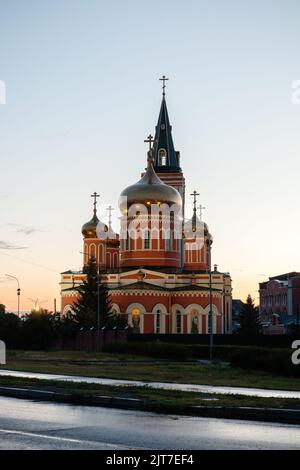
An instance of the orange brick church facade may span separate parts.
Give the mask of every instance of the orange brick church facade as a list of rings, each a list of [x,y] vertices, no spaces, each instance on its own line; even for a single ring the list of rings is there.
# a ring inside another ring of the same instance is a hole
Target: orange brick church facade
[[[113,313],[124,315],[128,323],[136,332],[147,333],[208,334],[210,326],[209,319],[210,301],[212,305],[212,318],[213,332],[217,334],[231,334],[232,291],[230,274],[219,272],[216,265],[211,273],[211,253],[212,237],[207,226],[197,214],[195,191],[193,217],[185,222],[185,180],[180,164],[180,154],[174,148],[171,126],[169,120],[165,96],[165,90],[163,86],[163,97],[154,139],[149,135],[149,149],[146,170],[139,181],[123,190],[119,199],[120,219],[120,234],[114,233],[110,221],[108,225],[102,224],[97,217],[96,194],[95,195],[93,218],[82,227],[83,241],[83,266],[87,264],[89,257],[94,256],[97,261],[102,282],[108,286]],[[82,271],[67,270],[61,274],[61,311],[63,315],[72,310],[72,306],[77,297],[77,289],[86,276]],[[169,225],[165,225],[165,217],[162,207],[168,209]],[[180,208],[180,214],[173,211],[174,207]],[[106,236],[98,236],[101,231]]]

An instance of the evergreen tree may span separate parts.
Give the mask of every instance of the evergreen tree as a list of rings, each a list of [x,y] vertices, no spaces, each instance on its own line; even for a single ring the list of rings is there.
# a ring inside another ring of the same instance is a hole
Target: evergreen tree
[[[27,315],[22,323],[20,334],[21,334],[21,344],[24,349],[43,350],[48,348],[54,346],[57,339],[57,335],[53,315],[43,308],[37,311],[33,310],[30,314]]]
[[[97,328],[98,309],[99,307],[100,319],[100,327],[105,326],[108,322],[110,315],[110,301],[107,287],[99,281],[98,269],[96,259],[92,256],[84,270],[87,276],[82,285],[78,287],[78,293],[79,295],[78,300],[74,304],[74,319],[78,324],[80,326],[89,328],[93,327]],[[99,306],[98,303],[98,293],[99,295]]]
[[[246,302],[242,308],[240,315],[240,327],[238,333],[246,337],[253,337],[257,336],[260,332],[260,328],[258,308],[256,307],[250,293],[247,298]]]
[[[19,337],[21,321],[19,317],[12,313],[6,313],[0,310],[0,339],[4,341],[9,348],[15,348],[19,347]]]

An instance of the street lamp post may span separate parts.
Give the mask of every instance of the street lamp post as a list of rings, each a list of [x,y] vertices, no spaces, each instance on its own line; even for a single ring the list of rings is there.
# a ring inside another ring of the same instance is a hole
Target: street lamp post
[[[213,357],[213,316],[212,295],[212,273],[211,256],[211,252],[212,238],[210,235],[207,240],[208,256],[209,278],[209,324],[210,334],[209,349],[209,353],[210,361],[212,361]]]
[[[100,350],[100,274],[98,270],[98,274],[97,295],[98,293],[97,298],[97,338],[96,349],[98,353]]]
[[[18,287],[17,288],[17,295],[18,315],[19,317],[20,311],[20,297],[21,291],[19,282],[18,278],[14,276],[9,274],[5,274],[6,277],[9,278],[14,279],[17,283]]]

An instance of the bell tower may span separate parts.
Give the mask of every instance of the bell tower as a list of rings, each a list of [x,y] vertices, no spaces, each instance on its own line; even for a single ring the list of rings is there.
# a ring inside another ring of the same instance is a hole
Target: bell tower
[[[165,95],[166,83],[169,79],[164,75],[159,80],[163,82],[162,91],[163,89],[161,106],[156,129],[152,153],[153,157],[153,166],[156,173],[163,182],[177,189],[181,196],[183,203],[183,208],[185,201],[185,179],[180,164],[180,152],[175,150],[172,135],[172,127],[170,124]]]

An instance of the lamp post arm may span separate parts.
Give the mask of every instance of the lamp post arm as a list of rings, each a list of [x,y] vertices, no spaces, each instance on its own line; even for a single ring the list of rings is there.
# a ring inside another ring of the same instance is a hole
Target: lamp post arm
[[[17,292],[18,308],[18,317],[20,313],[20,292],[21,294],[20,284],[18,278],[14,276],[9,274],[5,274],[6,277],[9,278],[14,279],[17,283]]]

